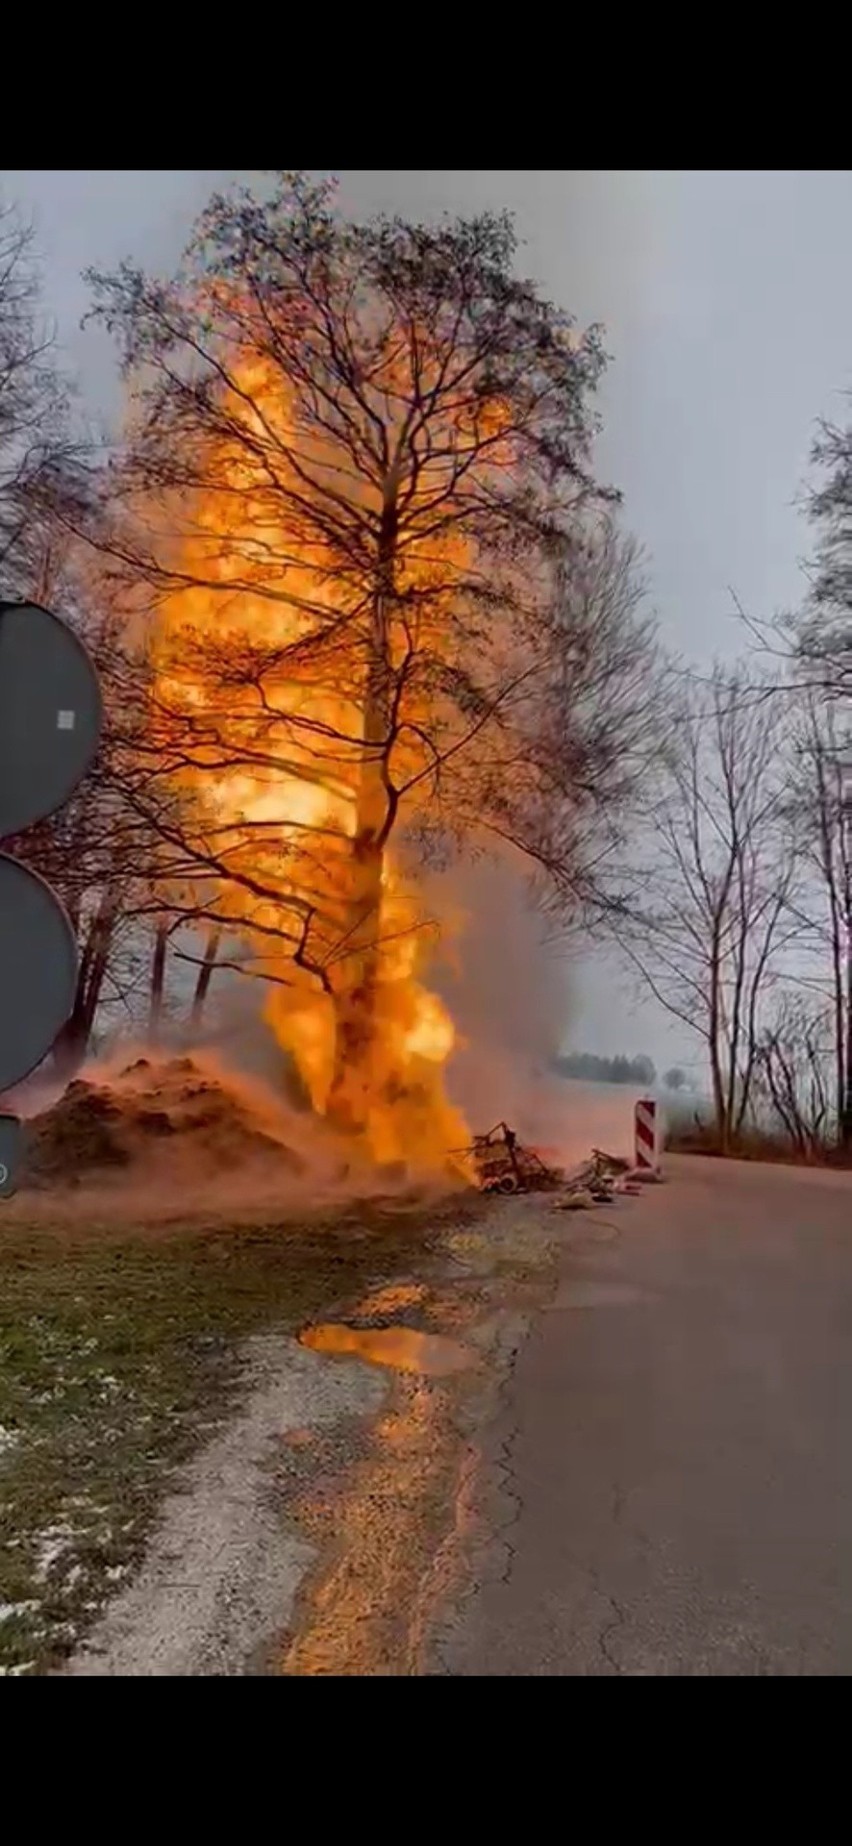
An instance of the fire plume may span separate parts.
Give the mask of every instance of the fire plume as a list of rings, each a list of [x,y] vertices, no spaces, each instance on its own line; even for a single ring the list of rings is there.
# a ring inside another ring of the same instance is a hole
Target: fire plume
[[[231,371],[236,381],[205,463],[205,487],[188,490],[179,510],[180,534],[172,539],[173,587],[159,605],[152,648],[157,719],[168,742],[172,780],[185,796],[197,863],[189,882],[197,914],[221,922],[241,945],[247,968],[268,980],[267,1019],[294,1062],[313,1110],[343,1129],[371,1161],[435,1169],[470,1136],[445,1094],[444,1077],[455,1039],[454,1022],[423,980],[439,933],[390,839],[388,757],[382,743],[389,710],[404,688],[406,724],[397,726],[392,767],[394,786],[414,785],[405,812],[415,811],[424,756],[418,725],[418,677],[408,661],[429,652],[429,628],[440,621],[441,587],[463,564],[463,547],[455,536],[427,543],[414,535],[399,552],[394,585],[395,609],[414,585],[422,591],[399,622],[385,611],[380,649],[376,648],[376,613],[360,558],[342,558],[311,508],[300,518],[298,492],[278,493],[272,467],[329,479],[342,468],[333,447],[294,429],[297,417],[279,374],[252,355]],[[344,485],[352,528],[376,513],[374,488],[367,479]]]

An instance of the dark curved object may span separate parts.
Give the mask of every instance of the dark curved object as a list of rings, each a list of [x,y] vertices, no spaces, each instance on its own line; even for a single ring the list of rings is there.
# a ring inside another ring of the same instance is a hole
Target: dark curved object
[[[0,839],[6,839],[50,815],[69,798],[93,761],[99,743],[102,721],[102,701],[97,675],[87,649],[66,623],[40,605],[0,603]]]
[[[64,906],[44,879],[16,860],[0,852],[0,1093],[22,1081],[43,1060],[72,1010],[76,990],[79,956],[74,931]]]
[[[21,1124],[17,1117],[0,1112],[0,1199],[12,1197],[16,1189],[17,1179],[21,1159],[22,1139]]]

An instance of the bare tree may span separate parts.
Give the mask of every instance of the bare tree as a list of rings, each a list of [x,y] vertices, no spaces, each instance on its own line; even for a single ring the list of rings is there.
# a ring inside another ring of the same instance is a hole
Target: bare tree
[[[807,685],[796,700],[794,742],[796,772],[795,789],[790,804],[810,878],[802,902],[802,915],[816,967],[810,984],[826,998],[831,1027],[834,1075],[832,1118],[843,1146],[852,1146],[852,741],[839,704],[824,698],[819,687]]]
[[[811,450],[811,464],[821,474],[806,496],[807,513],[816,529],[815,552],[808,570],[810,589],[802,607],[770,624],[774,642],[763,624],[748,623],[763,643],[786,660],[786,687],[794,709],[796,770],[790,805],[810,872],[804,921],[818,969],[808,984],[826,996],[832,1023],[835,1077],[832,1116],[842,1146],[852,1147],[852,725],[848,698],[852,687],[852,426],[842,427],[822,421]]]
[[[130,440],[108,484],[112,508],[125,512],[97,542],[130,594],[155,606],[133,801],[163,842],[174,920],[235,928],[253,940],[262,978],[324,994],[334,1021],[327,1107],[341,1124],[362,1128],[371,1090],[397,1081],[381,1050],[383,981],[401,943],[427,924],[404,878],[406,854],[448,852],[460,841],[508,842],[565,899],[585,892],[608,842],[596,824],[622,800],[647,736],[649,636],[635,613],[631,554],[598,525],[606,500],[590,476],[591,398],[604,361],[596,329],[584,334],[513,271],[515,241],[509,219],[492,215],[429,227],[382,219],[354,226],[335,216],[329,188],[282,174],[264,203],[245,193],[211,201],[178,278],[164,284],[131,267],[95,279],[100,314],[119,337],[136,404]]]
[[[162,913],[168,894],[158,881],[157,836],[134,800],[137,764],[129,745],[133,723],[125,707],[129,691],[138,702],[144,690],[137,648],[132,647],[101,571],[94,571],[77,534],[82,522],[97,517],[97,481],[86,436],[72,421],[70,392],[53,363],[52,337],[40,310],[39,277],[31,231],[14,207],[0,207],[0,598],[34,600],[54,610],[74,628],[92,652],[105,695],[106,725],[98,760],[82,785],[58,812],[4,845],[46,877],[67,908],[81,948],[73,1010],[56,1042],[53,1055],[62,1070],[75,1068],[87,1051],[99,1012],[128,1014],[136,1009],[140,935],[147,931],[149,915]]]
[[[191,1025],[195,1028],[200,1026],[214,970],[216,966],[222,937],[222,930],[214,926],[208,933],[205,947],[200,963],[193,996],[190,1018]]]
[[[780,755],[785,710],[776,700],[754,696],[742,673],[718,668],[707,687],[689,693],[680,714],[679,747],[664,776],[661,795],[653,811],[654,839],[643,872],[649,896],[636,903],[621,932],[622,946],[654,996],[672,1014],[698,1034],[707,1048],[718,1142],[727,1152],[745,1122],[751,1099],[760,1038],[762,999],[776,980],[782,955],[803,930],[797,907],[800,863],[786,823],[785,780]]]
[[[62,527],[45,524],[51,552],[43,561],[42,600],[58,610],[88,646],[100,681],[104,702],[104,726],[97,758],[83,782],[57,812],[4,844],[18,857],[46,878],[64,904],[78,939],[80,953],[77,986],[71,1013],[56,1042],[53,1055],[61,1071],[73,1070],[86,1055],[99,1014],[136,1020],[140,1010],[140,956],[144,959],[146,935],[159,920],[169,921],[169,891],[163,879],[162,851],[158,833],[136,799],[138,766],[131,742],[144,690],[137,663],[128,656],[124,632],[102,584],[87,570],[87,561]],[[128,712],[128,700],[138,701],[135,721]]]
[[[832,1117],[842,1144],[852,1146],[852,724],[848,699],[852,686],[852,429],[821,422],[811,450],[811,464],[822,476],[809,488],[804,504],[817,533],[813,559],[807,569],[810,588],[802,606],[767,623],[751,619],[737,603],[739,614],[762,651],[784,662],[784,678],[773,683],[772,693],[786,703],[792,716],[793,752],[788,803],[790,822],[797,834],[808,873],[803,912],[803,950],[809,950],[811,972],[801,978],[815,994],[824,996],[832,1018],[835,1078]]]
[[[42,318],[31,230],[12,206],[0,206],[0,597],[10,600],[32,599],[55,609],[79,627],[81,612],[74,546],[68,537],[66,516],[71,505],[80,506],[87,446],[72,428],[68,391],[53,363],[52,337]],[[99,811],[94,785],[88,783],[61,811],[19,838],[3,842],[20,858],[43,872],[64,900],[81,943],[79,981],[72,1018],[61,1035],[57,1054],[63,1058],[72,1043],[88,1036],[103,986],[112,926],[112,902],[102,876],[106,813]],[[61,504],[63,519],[55,517]]]
[[[48,507],[59,495],[75,489],[84,447],[71,429],[68,392],[53,363],[51,333],[42,324],[39,303],[39,281],[30,229],[14,207],[0,203],[0,595],[8,600],[43,595],[51,568],[51,526]]]
[[[807,500],[808,515],[818,531],[809,598],[791,625],[798,655],[810,670],[809,677],[829,699],[846,701],[852,692],[852,426],[843,428],[822,421],[811,451],[811,465],[824,472],[822,480],[810,490]]]
[[[782,993],[774,1018],[764,1030],[758,1043],[755,1084],[766,1109],[794,1148],[804,1159],[823,1156],[834,1139],[831,1015],[801,997]]]

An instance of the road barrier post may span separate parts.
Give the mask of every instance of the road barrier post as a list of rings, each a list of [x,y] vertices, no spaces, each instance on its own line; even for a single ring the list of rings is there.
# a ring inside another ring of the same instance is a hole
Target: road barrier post
[[[635,1107],[635,1169],[638,1174],[649,1176],[658,1174],[659,1168],[657,1138],[657,1106],[654,1098],[644,1098],[637,1101]]]

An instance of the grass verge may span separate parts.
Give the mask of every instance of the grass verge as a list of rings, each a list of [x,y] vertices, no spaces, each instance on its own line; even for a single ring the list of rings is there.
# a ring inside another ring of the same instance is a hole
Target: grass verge
[[[852,1168],[852,1153],[834,1143],[808,1149],[799,1148],[785,1135],[755,1129],[741,1132],[723,1152],[716,1131],[710,1126],[699,1128],[674,1124],[667,1132],[665,1144],[667,1150],[674,1153],[706,1155],[712,1157],[776,1164],[835,1168],[843,1170]]]
[[[472,1208],[457,1197],[442,1210],[416,1211],[374,1205],[354,1208],[327,1222],[246,1225],[90,1226],[0,1221],[0,1674],[36,1674],[50,1669],[71,1651],[137,1561],[169,1477],[221,1420],[240,1385],[239,1345],[246,1335],[272,1327],[293,1331],[365,1286],[423,1266],[432,1236],[447,1216],[456,1222]]]

